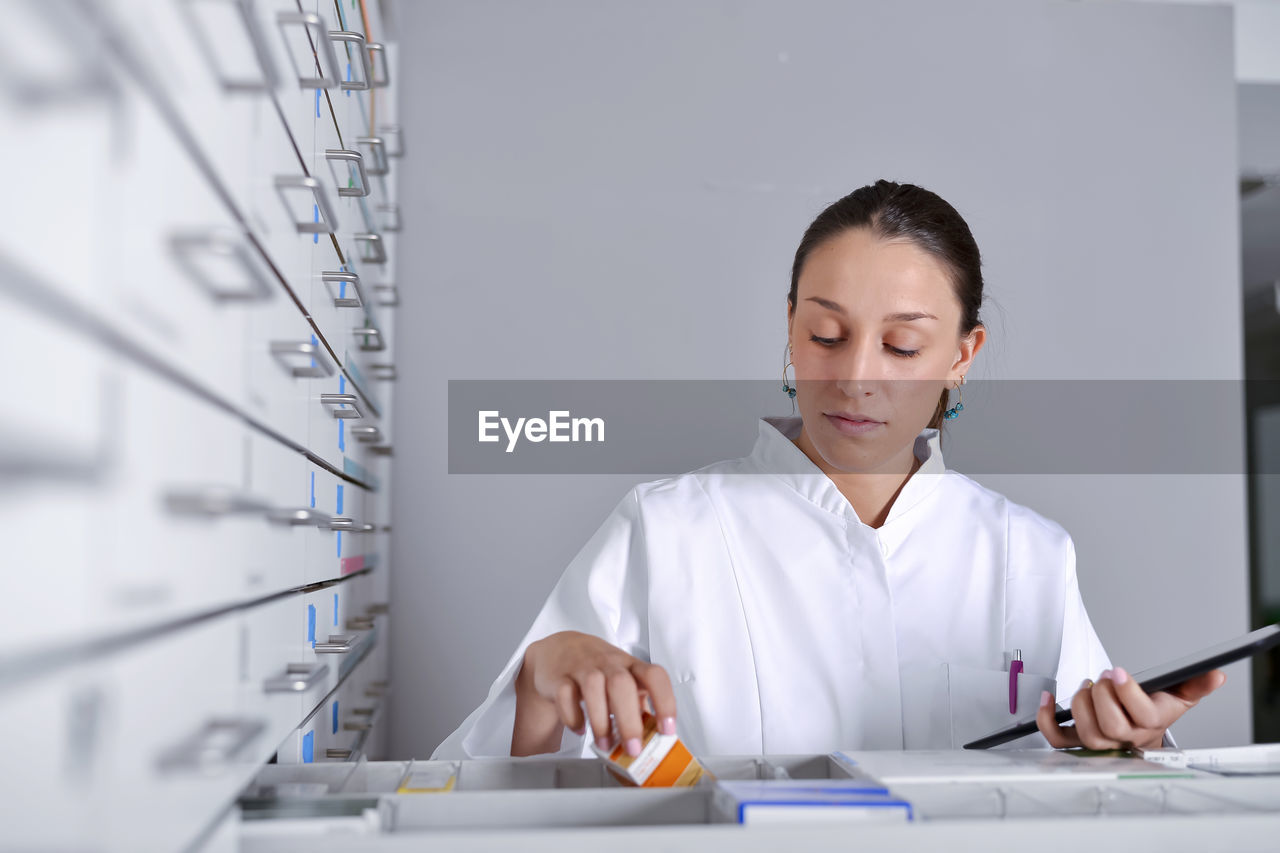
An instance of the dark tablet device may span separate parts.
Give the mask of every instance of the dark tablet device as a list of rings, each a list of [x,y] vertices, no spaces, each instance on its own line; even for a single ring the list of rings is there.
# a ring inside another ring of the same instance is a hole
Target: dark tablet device
[[[1236,639],[1216,645],[1175,661],[1143,671],[1132,676],[1146,693],[1151,693],[1173,687],[1196,676],[1233,662],[1255,655],[1280,644],[1280,622],[1252,632]],[[1000,729],[965,745],[965,749],[986,749],[1038,731],[1035,717]],[[1055,718],[1060,725],[1072,718],[1071,709],[1056,710]]]

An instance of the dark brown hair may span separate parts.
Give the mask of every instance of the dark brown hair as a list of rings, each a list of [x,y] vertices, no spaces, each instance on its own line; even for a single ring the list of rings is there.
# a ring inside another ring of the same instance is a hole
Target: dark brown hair
[[[915,185],[879,180],[856,190],[828,206],[808,227],[796,252],[788,298],[789,308],[794,312],[798,297],[798,282],[805,260],[815,248],[850,229],[869,228],[874,235],[885,240],[909,241],[938,259],[949,272],[961,309],[960,334],[967,335],[980,323],[979,312],[983,299],[983,282],[979,249],[966,222],[955,208],[935,193]],[[928,426],[940,429],[950,393],[944,389]]]

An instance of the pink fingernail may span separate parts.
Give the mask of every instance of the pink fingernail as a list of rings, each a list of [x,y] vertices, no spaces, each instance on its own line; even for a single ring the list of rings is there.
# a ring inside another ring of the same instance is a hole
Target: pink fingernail
[[[596,738],[596,746],[602,751],[609,751],[611,744],[609,738],[602,736]]]
[[[1099,677],[1099,680],[1106,679],[1110,678],[1112,674],[1112,669],[1107,669],[1102,672]]]
[[[626,741],[626,750],[629,756],[634,757],[639,755],[641,751],[641,742],[639,738],[631,738]]]
[[[674,717],[662,717],[659,722],[659,730],[662,735],[676,735],[676,726]]]
[[[1112,672],[1112,679],[1117,685],[1121,685],[1125,683],[1129,680],[1129,674],[1122,668],[1116,667]]]
[[[1052,696],[1048,690],[1042,691],[1040,699],[1040,707],[1045,707],[1051,702]]]

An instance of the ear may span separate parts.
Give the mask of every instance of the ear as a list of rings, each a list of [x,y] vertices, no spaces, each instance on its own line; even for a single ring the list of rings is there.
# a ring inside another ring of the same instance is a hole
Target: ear
[[[793,332],[794,318],[795,314],[789,296],[786,297],[787,313],[788,350],[793,347],[793,341],[792,336]]]
[[[968,335],[960,339],[959,346],[959,357],[951,368],[951,372],[958,382],[960,376],[966,375],[970,370],[977,354],[985,343],[985,327],[979,323]]]

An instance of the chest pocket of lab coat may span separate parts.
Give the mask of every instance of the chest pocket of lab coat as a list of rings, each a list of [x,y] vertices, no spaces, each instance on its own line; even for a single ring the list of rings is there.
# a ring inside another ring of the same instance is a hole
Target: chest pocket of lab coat
[[[904,749],[941,749],[958,748],[996,729],[1034,717],[1042,691],[1055,689],[1055,680],[1040,674],[1023,672],[1018,676],[1016,714],[1009,714],[1009,675],[1007,671],[945,663],[921,667],[903,668],[902,680]],[[1003,748],[1031,748],[1047,745],[1038,732],[1008,743]]]

